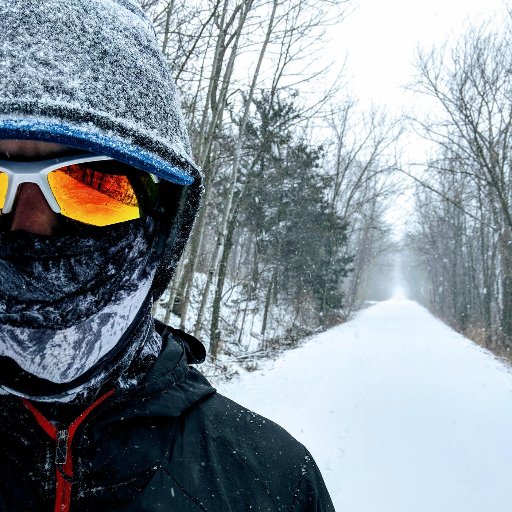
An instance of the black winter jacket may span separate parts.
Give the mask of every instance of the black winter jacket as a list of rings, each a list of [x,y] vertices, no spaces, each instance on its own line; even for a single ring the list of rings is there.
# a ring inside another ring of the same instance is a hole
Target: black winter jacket
[[[71,512],[158,511],[173,512],[284,511],[295,512],[334,511],[333,506],[317,466],[307,450],[278,425],[246,409],[217,393],[200,373],[188,364],[193,357],[186,339],[175,334],[164,336],[164,349],[141,385],[129,391],[117,391],[92,410],[76,430],[71,446],[73,465],[70,508]],[[1,396],[0,401],[0,512],[49,512],[54,510],[56,498],[56,444],[37,422],[33,413],[17,397]]]

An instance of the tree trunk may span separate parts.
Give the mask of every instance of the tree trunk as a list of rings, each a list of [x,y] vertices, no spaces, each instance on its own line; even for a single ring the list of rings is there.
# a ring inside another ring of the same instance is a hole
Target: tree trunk
[[[506,344],[512,347],[512,234],[511,229],[507,226],[500,235],[500,259],[502,294],[502,314],[501,323],[502,331],[506,338]]]
[[[264,312],[261,332],[261,336],[264,337],[266,333],[267,327],[270,308],[272,296],[272,288],[274,283],[275,275],[278,269],[274,269],[273,273],[269,282],[267,289],[265,300]]]
[[[221,334],[219,328],[220,312],[222,297],[226,275],[228,258],[233,244],[233,235],[235,230],[238,213],[238,208],[239,202],[237,201],[233,215],[229,224],[221,259],[219,266],[218,279],[212,309],[212,317],[210,333],[210,353],[213,359],[217,358]]]
[[[174,11],[175,1],[176,0],[171,0],[168,5],[166,9],[166,18],[162,48],[162,52],[165,56],[167,48],[169,39],[170,26],[170,23],[171,17]]]

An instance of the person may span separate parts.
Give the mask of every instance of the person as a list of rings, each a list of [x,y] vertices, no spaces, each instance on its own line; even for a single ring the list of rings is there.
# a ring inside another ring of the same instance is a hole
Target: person
[[[205,347],[192,336],[152,320],[152,304],[166,290],[189,237],[202,195],[202,176],[191,156],[191,150],[176,91],[149,21],[134,0],[0,0],[0,249],[0,511],[70,511],[331,511],[333,506],[319,470],[308,451],[279,426],[220,395],[194,367],[205,359]]]

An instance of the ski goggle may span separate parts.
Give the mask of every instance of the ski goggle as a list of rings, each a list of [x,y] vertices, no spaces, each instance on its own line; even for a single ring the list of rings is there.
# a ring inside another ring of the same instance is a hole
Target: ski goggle
[[[153,206],[156,200],[158,177],[104,156],[87,154],[40,161],[0,161],[0,209],[2,214],[11,213],[19,186],[24,183],[33,183],[38,185],[48,204],[53,211],[76,221],[95,226],[104,226],[137,219]]]

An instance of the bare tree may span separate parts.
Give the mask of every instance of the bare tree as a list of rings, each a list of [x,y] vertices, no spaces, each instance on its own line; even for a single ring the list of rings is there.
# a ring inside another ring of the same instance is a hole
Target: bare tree
[[[444,255],[442,262],[448,264],[448,269],[436,264],[434,282],[439,282],[440,274],[447,285],[442,288],[441,298],[433,297],[442,307],[447,305],[445,294],[451,293],[451,316],[463,331],[469,323],[482,322],[485,327],[492,323],[494,309],[499,312],[499,328],[506,343],[512,343],[512,181],[510,156],[512,121],[512,42],[507,31],[496,32],[486,25],[478,28],[473,28],[451,49],[443,48],[420,54],[418,62],[419,78],[418,89],[433,98],[441,110],[436,118],[420,122],[427,137],[437,144],[439,157],[431,161],[427,168],[429,189],[438,195],[437,208],[444,213],[442,218],[427,205],[435,196],[419,201],[424,236],[430,237],[430,248],[435,246],[434,232],[438,240],[448,240],[454,254],[446,255],[446,247],[438,246],[435,250]],[[434,295],[439,295],[439,289],[432,288]]]

